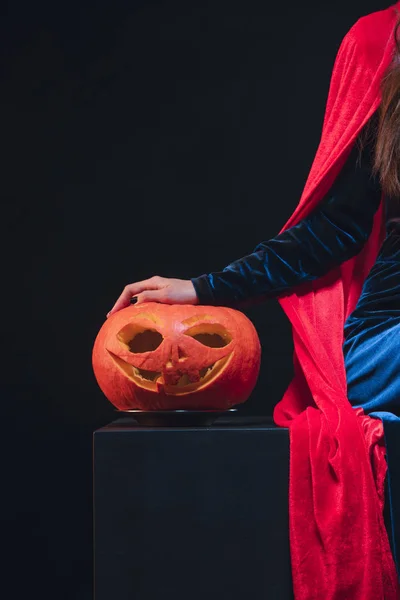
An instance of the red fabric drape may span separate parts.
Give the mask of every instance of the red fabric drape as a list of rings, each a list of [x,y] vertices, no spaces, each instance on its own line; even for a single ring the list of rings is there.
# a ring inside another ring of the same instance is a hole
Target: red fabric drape
[[[342,344],[344,322],[355,307],[365,278],[375,261],[385,233],[383,203],[380,204],[368,242],[359,254],[321,278],[302,287],[301,291],[278,299],[292,324],[294,347],[294,378],[274,412],[275,424],[290,428],[290,474],[289,495],[290,541],[295,600],[393,600],[400,597],[395,567],[383,518],[384,488],[386,465],[382,422],[364,415],[363,410],[354,410],[348,401]],[[394,28],[400,6],[399,2],[384,10],[360,18],[342,40],[334,65],[320,143],[299,204],[282,231],[294,225],[311,211],[328,191],[344,163],[362,127],[377,108],[380,101],[380,83],[394,53]]]

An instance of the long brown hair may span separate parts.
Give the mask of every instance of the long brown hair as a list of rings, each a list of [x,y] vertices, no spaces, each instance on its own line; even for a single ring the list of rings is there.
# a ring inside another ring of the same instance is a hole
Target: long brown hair
[[[400,197],[400,43],[398,37],[398,32],[400,25],[400,15],[394,28],[395,52],[391,63],[381,82],[381,102],[378,109],[376,134],[376,141],[373,168],[374,174],[379,175],[380,183],[384,194],[390,197]]]

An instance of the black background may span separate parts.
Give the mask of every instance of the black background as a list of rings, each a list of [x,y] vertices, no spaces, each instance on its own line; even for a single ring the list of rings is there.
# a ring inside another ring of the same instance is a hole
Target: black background
[[[219,269],[278,233],[298,203],[319,139],[331,71],[340,40],[359,16],[389,6],[379,1],[289,2],[277,5],[263,1],[196,0],[28,2],[24,0],[5,4],[0,24],[1,76],[2,201],[1,214],[3,367],[2,388],[2,586],[7,598],[90,599],[92,575],[91,452],[92,431],[116,418],[114,408],[103,396],[92,374],[91,353],[95,335],[125,284],[158,275],[186,278]],[[241,411],[248,414],[270,414],[289,383],[292,373],[291,327],[278,303],[273,300],[245,310],[258,329],[263,349],[261,373],[255,391]]]

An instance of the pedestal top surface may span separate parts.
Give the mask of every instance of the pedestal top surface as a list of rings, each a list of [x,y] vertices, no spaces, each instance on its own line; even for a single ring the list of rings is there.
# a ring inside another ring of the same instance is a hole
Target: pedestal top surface
[[[219,417],[211,425],[181,426],[146,426],[139,424],[133,417],[128,416],[124,417],[120,417],[96,431],[95,433],[102,433],[140,431],[146,432],[165,431],[203,431],[240,430],[263,430],[274,431],[275,433],[287,436],[289,429],[277,427],[274,423],[272,417],[264,416],[239,416]]]

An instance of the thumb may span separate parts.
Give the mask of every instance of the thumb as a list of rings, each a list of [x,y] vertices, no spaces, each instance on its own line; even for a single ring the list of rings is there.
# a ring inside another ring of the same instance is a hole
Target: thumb
[[[146,291],[136,295],[137,299],[137,304],[148,302],[153,302],[168,303],[167,297],[164,289],[159,289],[157,290],[146,290]]]

